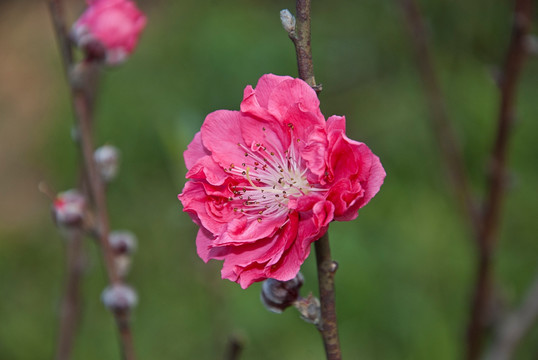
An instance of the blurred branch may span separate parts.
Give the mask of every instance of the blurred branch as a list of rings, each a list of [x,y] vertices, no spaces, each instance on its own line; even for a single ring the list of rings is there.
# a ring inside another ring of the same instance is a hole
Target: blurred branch
[[[492,259],[499,232],[500,216],[505,193],[506,177],[506,161],[509,141],[515,117],[515,105],[517,85],[521,72],[523,63],[527,53],[526,48],[526,41],[531,22],[532,6],[532,0],[516,0],[511,39],[503,69],[500,85],[500,105],[496,138],[492,153],[491,170],[489,177],[488,189],[484,205],[483,225],[479,234],[479,258],[475,290],[467,333],[467,360],[477,359],[481,351],[484,334],[483,330],[486,314],[486,307],[491,297],[492,269]]]
[[[441,154],[445,163],[455,191],[468,220],[475,234],[479,233],[480,220],[476,205],[471,195],[460,145],[450,123],[447,113],[443,94],[437,78],[431,53],[429,48],[426,29],[419,7],[414,0],[399,0],[410,35],[414,49],[419,72],[423,82],[433,130],[440,148]]]
[[[507,360],[511,359],[517,346],[536,321],[538,317],[538,273],[537,273],[521,305],[511,313],[502,321],[496,329],[495,336],[493,341],[487,352],[486,360]]]
[[[67,277],[65,290],[60,310],[60,324],[56,357],[57,360],[70,360],[74,342],[78,323],[80,319],[81,295],[81,279],[84,271],[85,263],[85,256],[83,246],[83,233],[81,229],[73,229],[68,239],[66,239]]]
[[[475,234],[478,249],[477,276],[467,334],[467,359],[477,359],[481,351],[488,308],[491,298],[491,260],[499,228],[500,216],[504,194],[506,157],[509,137],[514,118],[516,87],[528,44],[527,34],[530,27],[531,0],[517,0],[516,5],[512,37],[503,70],[503,77],[501,83],[501,98],[497,134],[492,157],[492,165],[483,215],[478,212],[469,191],[468,181],[464,169],[464,164],[460,149],[449,123],[443,98],[436,76],[428,45],[424,23],[418,7],[414,0],[399,0],[408,26],[411,33],[419,70],[425,86],[434,130],[454,185]]]
[[[52,20],[59,46],[66,76],[69,77],[69,70],[73,64],[73,54],[72,45],[66,30],[64,11],[62,4],[60,0],[51,0],[47,3],[49,4],[49,11],[51,15]]]
[[[94,149],[92,134],[93,101],[96,89],[94,79],[98,77],[99,68],[97,64],[85,61],[75,65],[72,53],[72,45],[66,30],[63,7],[60,0],[49,0],[49,7],[56,35],[61,51],[64,68],[70,87],[72,100],[78,133],[77,138],[83,161],[83,169],[88,186],[88,191],[94,204],[98,227],[97,232],[100,245],[109,282],[112,286],[122,282],[115,269],[114,258],[108,239],[110,231],[105,188],[102,178],[99,174],[93,157]],[[130,360],[135,358],[134,349],[129,322],[129,313],[113,311],[119,332],[123,358]]]
[[[243,350],[244,344],[244,340],[238,335],[233,335],[229,338],[228,345],[227,353],[225,359],[226,360],[238,360]]]

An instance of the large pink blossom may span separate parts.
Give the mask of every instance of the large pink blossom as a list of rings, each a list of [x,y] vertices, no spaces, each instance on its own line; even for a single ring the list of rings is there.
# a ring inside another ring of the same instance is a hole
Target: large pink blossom
[[[286,281],[295,277],[310,251],[310,245],[326,232],[329,224],[332,220],[347,221],[358,217],[358,209],[367,204],[379,190],[386,174],[379,160],[365,144],[349,139],[345,134],[345,117],[332,116],[326,121],[319,108],[319,101],[314,91],[303,80],[269,74],[261,77],[255,89],[250,86],[246,87],[240,111],[218,110],[208,115],[184,154],[188,180],[179,198],[185,210],[200,227],[196,241],[198,254],[206,262],[210,259],[224,260],[221,277],[237,282],[245,289],[254,282],[270,278]]]
[[[104,47],[105,53],[105,59],[108,64],[113,65],[123,62],[135,49],[138,39],[146,24],[146,17],[137,7],[135,3],[129,0],[87,0],[88,7],[73,26],[72,35],[78,46],[85,49],[97,41]]]

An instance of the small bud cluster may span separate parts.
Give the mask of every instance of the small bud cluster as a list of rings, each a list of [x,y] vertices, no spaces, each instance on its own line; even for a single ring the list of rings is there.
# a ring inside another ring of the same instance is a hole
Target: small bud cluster
[[[94,153],[94,159],[99,171],[102,178],[107,183],[111,181],[117,176],[119,167],[119,157],[120,159],[119,151],[117,148],[111,145],[105,145],[96,149]]]
[[[117,273],[122,279],[126,277],[129,272],[131,265],[132,258],[131,257],[136,249],[137,241],[136,236],[132,233],[128,231],[114,231],[109,234],[109,243],[114,255],[114,261]]]
[[[134,289],[126,285],[122,284],[117,284],[109,286],[103,291],[102,296],[102,300],[105,307],[111,311],[116,312],[124,312],[128,311],[136,306],[138,301],[138,297]]]
[[[54,200],[52,207],[53,217],[57,225],[62,228],[72,228],[81,226],[83,223],[86,206],[86,201],[83,195],[78,191],[73,189],[58,194]]]
[[[280,281],[273,279],[268,279],[263,282],[261,296],[261,300],[263,304],[268,310],[276,313],[280,313],[288,307],[294,304],[294,303],[299,297],[299,292],[302,285],[303,285],[304,279],[301,273],[298,273],[296,277],[287,281]]]

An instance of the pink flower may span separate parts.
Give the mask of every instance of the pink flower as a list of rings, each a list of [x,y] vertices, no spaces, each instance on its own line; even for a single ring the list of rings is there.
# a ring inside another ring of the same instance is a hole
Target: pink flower
[[[72,30],[72,35],[77,45],[88,52],[94,51],[96,41],[104,47],[105,55],[105,61],[110,65],[115,65],[122,62],[134,51],[139,37],[146,24],[146,17],[137,7],[134,2],[127,0],[87,0],[88,8],[75,23]]]
[[[218,110],[208,115],[184,154],[188,181],[179,197],[184,209],[200,227],[196,240],[198,255],[206,262],[210,259],[224,260],[221,277],[237,282],[245,289],[254,282],[270,278],[286,281],[295,277],[310,251],[310,245],[326,232],[329,224],[333,220],[346,221],[356,218],[358,209],[365,205],[379,190],[386,174],[379,160],[365,144],[347,138],[345,134],[345,117],[333,116],[326,122],[319,108],[319,101],[314,91],[303,80],[269,74],[261,77],[255,89],[250,86],[246,87],[240,111]]]

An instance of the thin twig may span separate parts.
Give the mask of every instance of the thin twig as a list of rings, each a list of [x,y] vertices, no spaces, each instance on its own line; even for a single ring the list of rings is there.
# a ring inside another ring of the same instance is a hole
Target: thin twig
[[[67,33],[65,22],[64,10],[60,0],[50,0],[48,4],[49,4],[49,11],[51,15],[56,34],[57,37],[65,72],[67,77],[69,76],[68,71],[73,64],[73,56],[72,45]]]
[[[78,134],[78,139],[83,161],[83,169],[94,206],[97,219],[97,233],[109,282],[112,286],[118,284],[122,281],[115,269],[114,258],[108,239],[110,230],[105,188],[103,181],[99,174],[93,157],[94,149],[92,134],[92,113],[95,88],[92,82],[93,78],[98,76],[98,66],[88,62],[82,62],[77,70],[82,84],[73,81],[72,76],[75,69],[72,53],[72,45],[66,30],[61,0],[49,0],[49,6],[56,35],[61,51],[62,59],[70,87]],[[121,349],[124,360],[135,360],[135,355],[129,320],[129,312],[113,311],[119,332]]]
[[[521,305],[511,313],[501,322],[497,328],[495,337],[487,353],[486,360],[507,360],[511,359],[517,346],[525,335],[536,321],[538,317],[538,273],[537,273]]]
[[[69,238],[65,239],[67,264],[66,268],[67,276],[64,294],[60,310],[60,324],[57,347],[56,360],[70,360],[75,338],[77,326],[80,319],[81,295],[81,279],[84,271],[85,257],[83,245],[83,233],[81,229],[72,229]]]
[[[296,0],[296,28],[294,34],[289,36],[295,45],[299,76],[299,77],[312,87],[318,94],[321,90],[321,86],[316,83],[313,66],[311,46],[311,14],[310,16],[311,5],[310,0]]]
[[[484,216],[479,239],[479,250],[480,258],[478,266],[475,290],[467,333],[467,359],[473,360],[478,358],[482,349],[484,334],[483,329],[487,312],[487,306],[491,297],[492,269],[492,258],[498,237],[501,211],[505,194],[506,162],[509,141],[515,117],[515,106],[517,85],[526,55],[526,39],[531,23],[531,16],[532,0],[517,0],[515,7],[511,39],[503,69],[500,87],[501,93],[497,132],[492,154],[491,170],[486,198],[484,205]]]
[[[328,360],[338,360],[342,358],[338,332],[335,304],[334,276],[337,269],[337,264],[332,260],[331,256],[328,232],[315,242],[316,257],[317,263],[321,310],[321,320],[318,328],[323,338],[326,354]]]
[[[329,360],[337,360],[341,359],[341,351],[338,333],[338,329],[335,305],[334,272],[335,273],[337,266],[331,257],[328,232],[315,242],[316,257],[317,261],[320,303],[321,309],[321,318],[318,328],[322,336],[327,358]],[[291,39],[295,45],[299,77],[313,88],[318,94],[322,90],[320,85],[316,84],[314,73],[311,48],[311,4],[310,0],[296,0],[296,26],[294,32],[289,33]]]
[[[445,164],[452,182],[454,190],[458,197],[466,218],[470,223],[475,235],[479,234],[480,220],[476,205],[471,195],[460,145],[449,120],[443,94],[437,78],[434,64],[428,43],[426,28],[419,8],[414,0],[399,0],[411,38],[420,75],[422,79],[430,115],[431,124]]]

